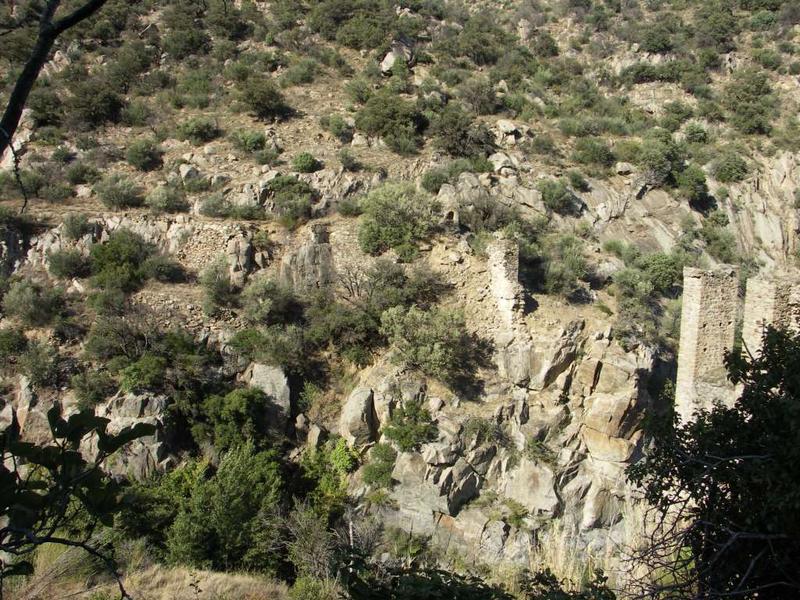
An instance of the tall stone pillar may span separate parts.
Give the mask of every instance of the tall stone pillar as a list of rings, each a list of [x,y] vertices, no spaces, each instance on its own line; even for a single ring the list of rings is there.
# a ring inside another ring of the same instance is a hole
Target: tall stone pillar
[[[732,349],[734,342],[738,296],[738,267],[724,266],[713,270],[705,270],[687,267],[683,272],[684,282],[677,380],[676,385],[676,410],[684,422],[689,420],[698,408],[710,408],[715,401],[730,402],[734,396],[733,388],[727,380],[724,362],[725,353]]]
[[[496,303],[500,315],[505,325],[510,327],[514,322],[521,306],[522,296],[522,288],[519,282],[519,246],[517,242],[499,235],[487,245],[488,267],[491,280],[491,293]]]
[[[786,274],[777,275],[773,275],[748,279],[745,300],[742,335],[744,351],[756,357],[761,351],[763,334],[767,324],[776,327],[797,330],[799,325],[800,313],[800,279]]]

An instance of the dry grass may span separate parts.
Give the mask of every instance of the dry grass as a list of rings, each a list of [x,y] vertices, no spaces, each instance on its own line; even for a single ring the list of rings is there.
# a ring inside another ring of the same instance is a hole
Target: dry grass
[[[282,600],[288,597],[286,585],[270,579],[252,574],[221,573],[204,571],[193,571],[183,568],[167,568],[156,566],[133,574],[126,580],[126,588],[136,600]]]

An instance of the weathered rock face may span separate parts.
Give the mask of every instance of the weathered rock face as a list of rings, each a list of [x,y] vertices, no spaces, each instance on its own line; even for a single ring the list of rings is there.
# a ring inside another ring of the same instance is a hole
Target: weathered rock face
[[[21,232],[16,228],[10,225],[4,224],[0,226],[0,275],[8,276],[13,270],[17,262],[22,258],[23,252],[23,240]]]
[[[332,249],[329,239],[329,234],[325,225],[317,224],[309,228],[309,240],[295,251],[285,254],[281,260],[279,276],[281,281],[300,292],[312,289],[324,288],[334,283],[336,279],[334,270]]]
[[[252,363],[245,371],[242,376],[242,380],[246,385],[263,391],[271,400],[270,411],[267,417],[269,421],[269,426],[280,431],[285,431],[291,415],[291,393],[288,378],[280,367],[258,363]]]
[[[358,387],[350,394],[342,409],[339,421],[339,433],[353,446],[363,446],[377,440],[378,418],[375,412],[373,389]]]

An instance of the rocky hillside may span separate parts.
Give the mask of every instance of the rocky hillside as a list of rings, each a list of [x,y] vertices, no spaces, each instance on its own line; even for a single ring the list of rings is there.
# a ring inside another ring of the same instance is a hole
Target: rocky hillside
[[[646,422],[670,412],[683,267],[736,263],[744,274],[791,268],[797,259],[800,198],[800,11],[793,1],[539,0],[463,3],[443,0],[111,1],[92,18],[62,35],[39,79],[0,172],[2,424],[18,423],[26,439],[44,444],[50,436],[46,413],[57,402],[69,413],[87,409],[109,419],[112,432],[138,422],[154,423],[157,432],[126,447],[106,467],[128,482],[128,506],[114,527],[129,553],[119,559],[130,576],[166,569],[187,586],[182,568],[254,572],[294,584],[296,598],[335,594],[343,536],[373,564],[435,565],[485,578],[517,594],[520,573],[548,568],[577,588],[602,566],[620,586],[626,577],[619,558],[643,528],[642,504],[625,471],[647,448]],[[6,100],[36,33],[29,2],[1,9],[12,34],[0,36],[1,99]],[[52,597],[36,575],[14,584],[20,598]],[[90,598],[82,580],[55,579]],[[241,539],[228,539],[234,522]]]

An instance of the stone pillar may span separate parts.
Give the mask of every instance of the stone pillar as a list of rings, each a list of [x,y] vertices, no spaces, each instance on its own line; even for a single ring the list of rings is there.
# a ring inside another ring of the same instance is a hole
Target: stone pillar
[[[798,329],[800,314],[800,281],[797,277],[793,277],[783,274],[748,279],[745,301],[742,334],[743,350],[755,357],[761,352],[763,332],[768,324],[779,328]]]
[[[738,267],[724,266],[710,271],[687,267],[683,270],[684,284],[675,402],[678,414],[685,423],[698,408],[710,408],[715,401],[730,402],[734,396],[733,388],[727,380],[724,358],[726,352],[732,349],[734,342],[738,296]]]
[[[498,235],[487,247],[488,265],[491,280],[490,285],[491,293],[497,304],[498,310],[504,323],[509,326],[513,324],[522,299],[522,290],[519,281],[519,247],[517,242]]]

